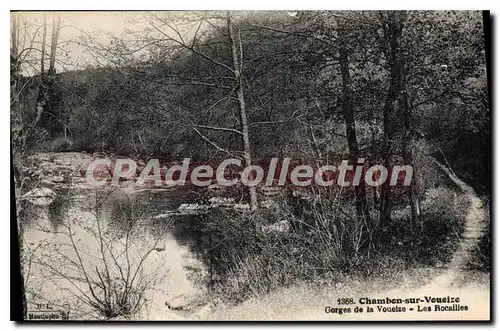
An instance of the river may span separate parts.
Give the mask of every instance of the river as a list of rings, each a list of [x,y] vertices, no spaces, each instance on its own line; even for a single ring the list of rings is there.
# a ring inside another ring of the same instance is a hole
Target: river
[[[187,243],[174,238],[174,221],[167,218],[157,220],[152,217],[167,211],[176,209],[187,198],[176,190],[144,190],[136,191],[125,188],[103,188],[98,190],[89,186],[76,174],[89,160],[88,155],[58,153],[49,157],[41,155],[38,166],[44,169],[45,178],[50,180],[50,176],[62,175],[54,169],[63,165],[69,170],[61,174],[71,179],[53,189],[57,195],[48,206],[23,201],[23,255],[22,259],[29,313],[39,311],[42,304],[45,309],[64,312],[71,319],[103,319],[114,315],[118,312],[130,312],[128,319],[175,319],[183,317],[181,312],[172,312],[165,304],[170,300],[181,297],[190,299],[203,297],[204,291],[200,281],[205,272],[203,264],[196,259],[190,251]],[[46,179],[41,185],[47,184]]]

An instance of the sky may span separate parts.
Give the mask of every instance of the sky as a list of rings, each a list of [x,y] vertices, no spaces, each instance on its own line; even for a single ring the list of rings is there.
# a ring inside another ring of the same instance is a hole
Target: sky
[[[82,43],[82,37],[89,36],[102,43],[108,43],[111,38],[110,36],[127,38],[130,32],[139,31],[145,27],[145,23],[138,23],[144,13],[138,12],[58,12],[61,18],[61,27],[58,44],[59,49],[57,54],[58,62],[56,65],[56,70],[61,71],[84,68],[88,65],[96,65],[96,60],[89,53],[85,46],[85,42]],[[34,50],[29,53],[33,63],[40,63],[41,45],[44,18],[45,14],[47,18],[47,52],[50,46],[50,37],[54,13],[52,12],[17,12],[11,14],[11,22],[14,15],[19,15],[22,28],[19,44],[21,45],[20,50],[31,46],[31,41],[33,38],[33,46]],[[34,67],[27,65],[22,69],[24,73],[32,74],[38,69],[39,64]]]
[[[200,32],[210,27],[207,23],[203,23],[198,30],[198,18],[211,12],[169,12],[111,11],[106,12],[88,11],[86,12],[19,12],[11,13],[11,23],[14,16],[19,16],[23,26],[21,39],[18,43],[20,50],[30,47],[34,48],[29,54],[31,63],[23,63],[22,72],[26,75],[38,74],[40,70],[41,42],[43,38],[43,28],[44,17],[47,17],[47,53],[50,46],[50,37],[52,29],[52,24],[55,20],[55,15],[60,15],[62,24],[59,37],[56,68],[57,72],[86,68],[87,66],[106,65],[110,62],[102,57],[96,59],[88,49],[88,38],[102,45],[108,44],[113,37],[117,37],[131,45],[135,40],[143,38],[147,34],[149,38],[165,38],[148,23],[154,15],[164,19],[168,16],[168,24],[174,23],[183,36],[184,40],[190,40],[196,31]],[[177,35],[159,20],[153,19],[156,25],[168,36],[178,39]],[[237,15],[248,15],[249,11],[239,11]],[[295,16],[297,12],[285,12],[291,16]],[[47,59],[45,67],[48,67]]]

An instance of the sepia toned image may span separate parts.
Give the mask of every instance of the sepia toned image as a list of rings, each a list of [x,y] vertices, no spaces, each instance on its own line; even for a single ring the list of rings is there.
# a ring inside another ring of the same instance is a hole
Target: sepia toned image
[[[16,253],[10,266],[20,276],[12,279],[11,319],[31,321],[490,321],[492,149],[491,142],[489,11],[288,11],[11,11],[10,94],[13,216],[11,222]]]

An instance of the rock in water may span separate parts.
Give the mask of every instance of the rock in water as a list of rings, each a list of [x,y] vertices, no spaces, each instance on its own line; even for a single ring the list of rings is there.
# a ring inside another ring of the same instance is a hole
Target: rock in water
[[[65,183],[65,181],[64,177],[60,176],[55,176],[57,177],[53,177],[51,180],[52,182],[57,183]]]
[[[25,194],[21,199],[26,200],[35,205],[42,206],[47,206],[51,204],[54,200],[56,197],[56,193],[50,189],[48,188],[34,188]]]
[[[179,295],[171,299],[166,301],[165,304],[169,309],[174,310],[183,310],[187,308],[189,304],[189,300],[188,296],[183,294],[184,295]]]
[[[275,224],[261,226],[261,230],[263,233],[276,232],[281,233],[288,232],[290,229],[290,224],[288,220],[281,220],[281,221],[274,223]]]
[[[211,206],[206,205],[192,204],[181,204],[178,209],[178,212],[182,214],[195,214],[206,213],[210,207]]]

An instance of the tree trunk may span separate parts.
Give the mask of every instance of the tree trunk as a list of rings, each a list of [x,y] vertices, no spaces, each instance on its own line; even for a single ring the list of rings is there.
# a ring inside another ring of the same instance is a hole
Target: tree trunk
[[[243,52],[241,38],[238,32],[238,46],[236,43],[234,36],[233,26],[231,20],[230,12],[227,12],[227,18],[228,34],[231,46],[233,67],[233,71],[236,83],[236,92],[239,110],[240,123],[242,135],[243,151],[243,157],[246,168],[252,164],[251,155],[251,149],[248,128],[248,124],[243,90],[242,73],[242,64]],[[255,186],[249,186],[248,190],[250,198],[250,209],[253,211],[257,209],[258,205],[257,195]]]
[[[49,62],[49,68],[47,76],[44,72],[45,67],[44,63],[46,43],[46,21],[44,18],[44,25],[42,45],[41,64],[41,75],[40,73],[41,80],[36,105],[36,117],[34,123],[35,125],[40,122],[43,114],[49,104],[52,88],[52,84],[56,73],[55,64],[57,45],[61,21],[60,15],[54,14],[52,25],[51,43],[50,47]],[[43,120],[40,125],[44,125]]]
[[[14,91],[16,90],[18,82],[20,69],[19,60],[19,28],[20,30],[19,14],[14,13],[12,16],[11,40],[10,66],[11,72],[11,85]]]
[[[343,86],[342,107],[342,112],[346,125],[346,134],[350,156],[351,163],[355,168],[358,163],[359,150],[358,148],[356,131],[354,115],[354,111],[351,100],[349,64],[349,59],[344,36],[340,36],[339,40],[340,44],[339,49],[339,60]],[[365,184],[364,180],[361,180],[359,185],[355,186],[356,210],[358,217],[366,219],[369,223],[370,217],[367,206]]]
[[[308,129],[310,137],[310,144],[314,154],[315,159],[315,163],[318,168],[321,166],[322,162],[322,154],[319,147],[314,131],[314,128],[310,125],[309,124]]]
[[[403,111],[404,123],[404,132],[402,142],[402,151],[403,161],[405,165],[409,165],[413,167],[413,174],[411,183],[407,188],[407,193],[411,210],[411,214],[412,226],[415,231],[422,231],[422,225],[420,219],[420,203],[418,195],[418,188],[416,184],[416,170],[413,163],[412,140],[413,139],[411,123],[411,115],[408,104],[407,96],[403,89],[400,100],[400,107]]]
[[[43,33],[42,37],[41,54],[41,60],[40,64],[41,69],[40,72],[43,77],[43,75],[45,70],[44,66],[46,50],[46,45],[47,25],[47,21],[46,14],[44,14],[44,18]]]
[[[49,73],[52,75],[56,74],[55,73],[55,64],[57,45],[59,34],[61,22],[61,18],[59,14],[54,14],[52,31],[51,48],[50,52]]]
[[[388,42],[385,51],[386,57],[390,71],[390,83],[383,111],[383,127],[384,131],[383,148],[383,152],[384,160],[383,165],[389,170],[391,166],[390,158],[392,154],[392,142],[394,131],[393,124],[393,118],[395,111],[395,107],[400,95],[402,78],[402,61],[400,51],[400,40],[402,32],[402,21],[398,12],[394,12],[389,15],[387,22],[383,22],[385,38]],[[383,184],[381,189],[380,206],[380,222],[383,227],[389,223],[391,215],[391,202],[390,198],[391,188],[388,178]]]

